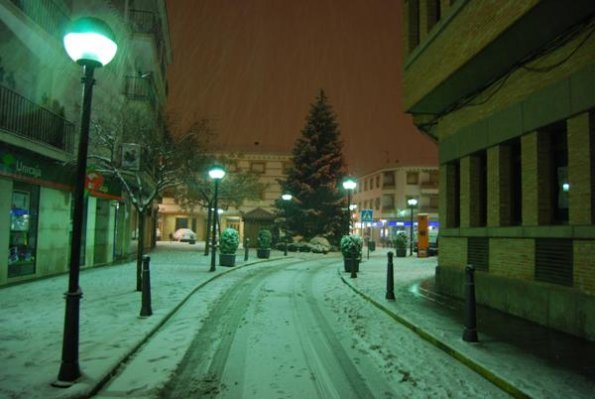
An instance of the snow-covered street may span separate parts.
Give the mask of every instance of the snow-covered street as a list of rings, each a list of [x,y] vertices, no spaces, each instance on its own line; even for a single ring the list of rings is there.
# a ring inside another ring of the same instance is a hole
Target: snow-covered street
[[[507,393],[492,382],[501,380],[516,388],[511,391],[538,398],[589,397],[595,385],[580,375],[558,368],[480,332],[480,343],[471,345],[460,340],[462,326],[440,313],[440,308],[420,299],[420,282],[432,277],[436,258],[395,259],[396,302],[385,302],[386,249],[380,249],[362,263],[357,280],[344,273],[341,256],[293,253],[287,258],[277,251],[268,262],[256,262],[253,252],[247,265],[239,252],[237,268],[217,268],[216,273],[208,273],[210,257],[205,257],[197,244],[162,243],[151,253],[152,317],[139,318],[141,293],[135,291],[135,263],[130,263],[83,271],[80,284],[84,294],[81,308],[80,363],[84,376],[78,383],[66,389],[52,387],[60,366],[66,275],[0,289],[0,350],[3,366],[0,375],[0,397],[6,398],[139,397],[299,398],[304,397],[507,397]],[[408,320],[409,328],[395,320],[399,318]],[[484,369],[473,372],[472,362]],[[421,331],[433,338],[423,339]]]

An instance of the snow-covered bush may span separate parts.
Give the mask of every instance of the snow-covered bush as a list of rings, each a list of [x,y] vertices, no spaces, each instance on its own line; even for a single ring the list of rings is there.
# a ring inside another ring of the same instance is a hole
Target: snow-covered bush
[[[227,228],[221,233],[220,244],[220,250],[221,254],[235,254],[237,249],[239,246],[239,235],[236,229],[231,228]]]
[[[346,235],[341,238],[340,244],[341,252],[345,258],[352,258],[357,259],[360,257],[362,248],[363,246],[363,242],[362,238],[358,235]]]

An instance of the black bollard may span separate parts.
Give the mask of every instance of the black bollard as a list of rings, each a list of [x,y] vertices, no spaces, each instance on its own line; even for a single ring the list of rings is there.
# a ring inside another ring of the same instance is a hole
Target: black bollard
[[[350,278],[357,278],[357,270],[359,266],[359,261],[361,258],[361,252],[360,254],[360,258],[357,257],[353,259],[353,261],[351,264],[350,269],[351,275],[350,273]]]
[[[284,245],[284,256],[287,256],[288,254],[288,245],[287,240],[285,240]]]
[[[465,327],[463,335],[463,340],[469,342],[478,342],[476,319],[476,305],[474,281],[474,274],[475,268],[471,265],[467,265],[465,269],[466,278],[465,287]]]
[[[245,253],[244,256],[244,261],[248,261],[249,257],[249,245],[250,241],[249,238],[246,238],[244,244]]]
[[[394,301],[395,299],[394,288],[394,284],[393,261],[393,252],[388,252],[387,257],[388,255],[387,272],[387,280],[386,297],[384,297],[388,300]]]
[[[140,314],[141,318],[142,317],[152,316],[151,297],[150,274],[149,263],[150,265],[150,257],[145,254],[142,258],[142,302]]]

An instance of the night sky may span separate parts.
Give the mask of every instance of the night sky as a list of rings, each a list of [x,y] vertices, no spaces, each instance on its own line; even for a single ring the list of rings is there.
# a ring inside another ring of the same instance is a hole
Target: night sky
[[[437,164],[437,147],[413,126],[410,117],[401,111],[400,0],[167,0],[173,57],[169,70],[169,111],[185,123],[205,117],[213,120],[221,148],[235,151],[289,153],[305,122],[309,109],[320,89],[324,89],[337,116],[344,144],[344,151],[350,173],[361,174],[393,163],[422,165]]]

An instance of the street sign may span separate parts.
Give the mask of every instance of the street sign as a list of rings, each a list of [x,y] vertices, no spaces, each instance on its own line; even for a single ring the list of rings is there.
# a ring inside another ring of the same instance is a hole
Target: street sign
[[[364,209],[362,210],[361,211],[361,221],[364,222],[373,222],[373,210],[371,209]]]

